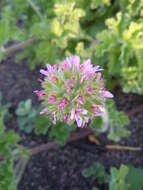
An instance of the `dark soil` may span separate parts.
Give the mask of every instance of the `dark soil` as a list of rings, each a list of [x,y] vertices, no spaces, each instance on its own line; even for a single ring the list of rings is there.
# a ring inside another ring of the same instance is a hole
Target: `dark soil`
[[[115,166],[119,167],[121,163],[128,164],[133,164],[134,166],[138,166],[143,167],[143,152],[112,151],[106,151],[98,148],[94,145],[90,143],[85,139],[67,145],[63,148],[60,148],[41,153],[32,157],[29,162],[23,177],[19,185],[19,190],[91,190],[94,185],[96,185],[96,181],[91,178],[84,178],[81,174],[82,170],[97,161],[101,163],[105,166],[108,171],[111,166]],[[4,98],[4,103],[11,102],[12,104],[11,112],[13,112],[19,101],[24,100],[28,98],[32,98],[33,104],[36,108],[39,105],[37,98],[33,93],[33,90],[39,88],[39,83],[37,79],[40,77],[38,69],[34,71],[30,71],[24,62],[18,65],[14,63],[13,59],[10,59],[0,64],[0,91],[2,91]],[[128,127],[131,132],[130,138],[121,140],[121,144],[125,145],[134,146],[143,146],[143,111],[138,113],[131,117],[131,121]],[[119,110],[129,111],[143,103],[143,97],[132,94],[124,94],[119,91],[121,90],[116,90],[115,95],[115,99]],[[29,147],[48,142],[47,136],[37,136],[34,134],[26,135],[22,132],[19,131],[16,122],[16,118],[14,115],[7,127],[13,128],[21,134],[23,144]],[[107,140],[105,135],[100,136],[100,140],[107,144],[113,143]],[[99,186],[101,190],[106,190],[107,187]]]

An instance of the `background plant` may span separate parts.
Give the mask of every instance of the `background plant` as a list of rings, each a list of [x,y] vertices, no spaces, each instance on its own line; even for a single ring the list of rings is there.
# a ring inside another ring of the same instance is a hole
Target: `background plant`
[[[51,138],[55,138],[58,144],[59,143],[61,145],[65,145],[66,142],[71,132],[71,131],[75,130],[75,126],[73,126],[67,127],[69,126],[65,123],[57,122],[57,123],[53,128],[52,124],[53,125],[51,121],[48,119],[46,115],[40,115],[41,108],[37,109],[32,106],[32,100],[30,99],[26,99],[28,100],[22,101],[20,102],[16,110],[17,119],[19,127],[19,129],[28,134],[32,132],[33,132],[37,135],[46,135],[50,137]]]
[[[33,132],[32,131],[32,130],[34,127],[34,120],[36,116],[37,113],[35,109],[33,108],[32,107],[32,103],[31,99],[29,99],[25,101],[21,101],[18,105],[18,106],[16,110],[16,114],[18,117],[17,121],[19,126],[21,130],[23,130],[27,133]]]
[[[110,172],[110,174],[107,173],[104,167],[104,166],[97,162],[90,167],[84,170],[83,171],[82,173],[84,177],[91,177],[94,179],[96,179],[98,184],[108,184],[109,188],[109,190],[128,190],[132,189],[137,190],[141,190],[143,186],[142,178],[143,176],[143,170],[139,168],[136,168],[132,166],[128,165],[124,165],[122,164],[119,169],[115,168],[116,167],[111,167]],[[93,187],[93,190],[98,189],[97,187]]]
[[[42,109],[41,106],[39,109],[35,109],[32,105],[32,101],[31,99],[27,99],[27,100],[20,102],[16,110],[18,124],[20,129],[21,130],[28,134],[32,132],[33,131],[37,135],[46,135],[52,138],[54,137],[59,144],[64,145],[65,145],[66,142],[71,133],[72,132],[76,130],[76,128],[75,124],[69,127],[68,124],[62,122],[58,122],[53,127],[52,120],[48,119],[46,115],[41,115],[39,114]],[[100,135],[101,133],[108,132],[107,135],[108,138],[116,142],[120,141],[122,139],[120,138],[125,138],[129,137],[130,133],[130,131],[125,127],[129,125],[129,120],[127,116],[124,112],[118,111],[117,111],[113,100],[107,100],[106,103],[106,110],[105,114],[101,117],[97,117],[97,118],[91,121],[90,126],[95,132],[95,134]]]
[[[12,130],[8,130],[8,132],[5,127],[5,122],[6,116],[8,113],[8,111],[7,106],[1,104],[0,111],[0,190],[16,190],[17,188],[17,186],[21,178],[25,168],[26,164],[28,160],[29,155],[27,150],[19,145],[18,142],[20,141],[20,137]]]
[[[98,117],[91,121],[91,126],[92,128],[95,132],[97,134],[108,131],[108,138],[116,142],[120,141],[121,139],[122,138],[129,137],[130,132],[129,131],[126,127],[129,123],[129,119],[127,115],[123,112],[121,111],[117,111],[115,104],[113,100],[106,100],[106,110],[105,114],[101,117]]]
[[[119,1],[101,0],[103,1],[95,0],[86,1],[82,0],[52,0],[48,2],[45,0],[40,1],[26,0],[22,1],[22,3],[18,0],[6,1],[1,1],[0,37],[0,58],[2,59],[12,51],[11,49],[7,50],[5,47],[9,41],[14,42],[23,42],[22,47],[26,45],[26,47],[16,55],[18,61],[19,60],[26,58],[31,68],[34,68],[36,64],[55,63],[68,55],[74,54],[78,54],[84,59],[90,57],[95,64],[101,64],[104,68],[108,85],[112,87],[115,85],[120,84],[125,92],[133,92],[142,94],[143,90],[142,81],[143,76],[142,75],[143,49],[142,40],[143,32],[142,34],[143,24],[142,14],[143,0],[123,0]]]

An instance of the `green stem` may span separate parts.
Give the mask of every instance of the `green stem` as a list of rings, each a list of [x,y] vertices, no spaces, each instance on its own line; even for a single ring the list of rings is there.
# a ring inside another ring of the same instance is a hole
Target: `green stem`
[[[16,183],[18,184],[20,181],[25,170],[28,160],[28,158],[27,157],[24,157],[20,158],[20,159],[16,165],[15,169]]]
[[[1,52],[7,54],[12,53],[19,50],[24,48],[24,47],[32,44],[36,41],[33,39],[34,38],[30,39],[24,41],[17,44],[11,45],[10,47],[6,48],[2,47],[0,50]]]
[[[32,8],[37,14],[40,18],[41,19],[43,19],[43,17],[39,10],[39,7],[38,7],[34,4],[32,0],[27,0],[27,1],[30,5]]]

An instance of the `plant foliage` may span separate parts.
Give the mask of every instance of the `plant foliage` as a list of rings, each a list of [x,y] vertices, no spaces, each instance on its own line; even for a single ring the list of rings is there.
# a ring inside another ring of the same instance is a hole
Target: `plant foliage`
[[[36,0],[23,0],[22,2],[18,0],[1,1],[0,24],[0,58],[3,59],[9,52],[5,47],[9,41],[21,43],[25,40],[33,39],[33,43],[31,43],[24,48],[17,55],[17,61],[26,58],[31,68],[34,68],[36,64],[55,63],[68,55],[74,54],[78,54],[83,58],[91,58],[93,63],[100,64],[104,67],[108,85],[112,87],[117,84],[120,84],[125,92],[135,92],[141,94],[143,93],[143,86],[142,82],[143,76],[143,47],[142,43],[143,29],[143,0],[118,0],[114,1],[108,0],[91,0],[87,1],[83,0],[52,0],[48,2],[45,0],[40,1]]]
[[[143,186],[143,180],[142,182],[143,174],[143,170],[139,168],[135,168],[135,167],[128,165],[130,166],[124,165],[122,164],[119,169],[112,167],[111,166],[110,173],[109,175],[105,170],[104,166],[99,163],[95,163],[90,167],[84,170],[83,171],[82,173],[84,177],[88,177],[92,176],[93,178],[97,180],[98,184],[108,184],[109,188],[109,190],[131,190],[129,189],[137,190],[141,190]]]
[[[20,129],[21,130],[28,134],[34,131],[36,135],[46,135],[50,137],[51,138],[55,138],[58,144],[63,145],[66,143],[67,139],[72,131],[76,129],[74,125],[70,126],[69,127],[66,123],[56,122],[58,123],[54,126],[51,125],[53,125],[50,119],[48,119],[46,115],[39,115],[41,108],[37,110],[33,107],[32,106],[32,100],[30,99],[26,99],[28,100],[22,101],[20,102],[16,110],[16,114],[18,118],[18,122]],[[49,127],[52,126],[51,128]]]
[[[111,100],[107,100],[106,103],[106,110],[105,114],[101,117],[99,117],[91,121],[91,126],[97,134],[103,132],[108,131],[108,138],[114,141],[118,142],[123,137],[128,137],[130,133],[126,128],[126,127],[129,123],[129,120],[127,115],[125,115],[125,113],[121,111],[117,111],[115,105],[115,103]]]
[[[16,190],[17,188],[18,183],[21,178],[23,172],[27,161],[28,159],[28,154],[27,150],[19,145],[18,146],[18,142],[20,141],[20,138],[14,131],[10,130],[6,132],[5,125],[5,120],[7,112],[8,112],[7,107],[8,106],[3,106],[1,103],[0,112],[0,190]]]
[[[20,102],[16,110],[16,114],[18,117],[17,122],[18,120],[18,124],[21,130],[26,131],[24,132],[28,133],[32,132],[32,130],[34,127],[34,120],[36,116],[37,113],[35,109],[33,108],[32,107],[32,103],[31,99],[28,99],[28,100]]]

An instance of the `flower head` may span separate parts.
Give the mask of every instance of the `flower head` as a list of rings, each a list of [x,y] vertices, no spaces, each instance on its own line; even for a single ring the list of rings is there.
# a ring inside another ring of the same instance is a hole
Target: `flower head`
[[[98,116],[102,116],[105,111],[105,107],[104,103],[106,98],[113,98],[113,95],[109,91],[105,90],[104,83],[101,73],[102,69],[98,66],[93,66],[90,59],[87,60],[80,64],[80,56],[72,56],[67,58],[62,62],[58,65],[52,66],[48,64],[46,65],[47,69],[45,70],[41,69],[40,71],[45,77],[43,81],[41,82],[42,86],[42,91],[36,90],[35,92],[42,101],[44,108],[41,112],[41,114],[47,114],[49,118],[53,121],[53,124],[56,124],[56,121],[66,122],[70,125],[76,122],[78,127],[84,127],[86,123],[90,120]]]

